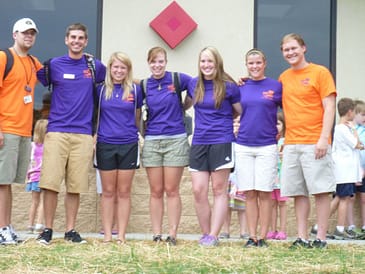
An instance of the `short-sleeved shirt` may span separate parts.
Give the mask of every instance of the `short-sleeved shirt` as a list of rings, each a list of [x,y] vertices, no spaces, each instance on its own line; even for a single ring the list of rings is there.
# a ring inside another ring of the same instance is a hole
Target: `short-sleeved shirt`
[[[98,100],[101,99],[100,106],[100,110],[99,127],[97,131],[97,141],[102,143],[113,144],[129,144],[138,142],[138,130],[136,124],[136,109],[140,109],[143,101],[140,86],[135,84],[136,90],[131,90],[129,96],[125,99],[123,99],[124,89],[121,84],[115,84],[114,87],[111,98],[105,100],[105,86],[98,87]],[[101,98],[100,96],[101,90],[103,90]]]
[[[339,124],[335,126],[334,137],[332,149],[332,156],[334,163],[334,172],[337,184],[361,182],[362,176],[362,171],[360,165],[360,156],[358,151],[356,148],[357,140],[352,131],[349,127],[344,124]]]
[[[233,142],[235,139],[233,132],[233,109],[232,105],[240,102],[240,92],[238,86],[232,82],[225,82],[226,88],[226,95],[219,108],[215,108],[214,89],[213,81],[209,80],[204,80],[204,84],[205,90],[202,102],[196,102],[194,103],[195,121],[194,119],[195,124],[192,145],[220,144]],[[188,96],[190,97],[195,101],[195,89],[198,79],[199,78],[195,78],[189,83]]]
[[[145,94],[146,92],[146,103],[148,107],[148,118],[145,136],[163,136],[161,135],[170,136],[177,135],[186,133],[183,116],[183,112],[180,99],[175,89],[173,78],[171,72],[166,71],[164,77],[160,79],[156,79],[152,77],[147,79]],[[191,79],[191,76],[183,73],[179,73],[180,85],[180,90],[186,90]]]
[[[323,127],[323,117],[324,109],[321,101],[326,97],[332,94],[336,94],[336,90],[333,78],[329,70],[323,66],[311,63],[307,67],[297,70],[290,68],[285,71],[280,75],[279,80],[283,85],[283,108],[285,115],[286,129],[285,140],[285,144],[316,144],[319,138]],[[331,142],[329,137],[329,143]]]
[[[52,58],[50,62],[50,72],[51,82],[53,87],[47,132],[60,132],[84,134],[92,134],[92,121],[95,95],[94,92],[92,74],[87,64],[86,58],[72,59],[67,55]],[[95,79],[96,83],[104,81],[106,68],[99,60],[95,60]],[[37,74],[39,80],[45,85],[47,84],[45,70],[41,69]]]
[[[33,121],[34,90],[37,82],[36,72],[43,66],[36,57],[32,56],[34,64],[30,56],[21,57],[14,53],[13,49],[10,49],[14,57],[14,61],[13,66],[6,78],[3,81],[3,76],[5,71],[6,57],[5,53],[1,51],[0,54],[0,128],[2,132],[27,137],[31,137]],[[24,101],[24,97],[29,95],[30,95],[32,99],[31,102],[26,104]],[[26,85],[31,88],[31,92],[25,90]]]
[[[43,144],[39,143],[32,142],[32,147],[30,163],[29,168],[27,174],[27,182],[39,182],[42,164],[43,152]]]
[[[359,138],[360,142],[363,144],[365,144],[365,126],[360,125],[356,125],[355,127],[357,131]],[[365,168],[365,150],[360,150],[360,155],[361,165],[364,170]]]
[[[244,85],[240,86],[242,113],[240,117],[240,126],[236,141],[238,144],[248,146],[263,146],[275,144],[277,143],[277,115],[278,107],[281,107],[282,103],[282,84],[276,80],[270,78],[266,78],[258,81],[248,80]]]

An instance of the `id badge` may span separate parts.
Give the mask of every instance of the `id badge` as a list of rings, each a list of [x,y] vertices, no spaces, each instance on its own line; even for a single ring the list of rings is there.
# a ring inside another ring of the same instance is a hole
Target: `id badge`
[[[24,98],[24,103],[27,104],[31,103],[32,101],[32,96],[31,95],[28,95],[24,96],[23,100]]]

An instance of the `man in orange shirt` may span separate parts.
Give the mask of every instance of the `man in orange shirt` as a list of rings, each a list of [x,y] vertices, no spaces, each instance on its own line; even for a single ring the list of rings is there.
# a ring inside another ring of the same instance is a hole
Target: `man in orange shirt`
[[[29,57],[28,52],[34,44],[38,30],[33,20],[26,18],[22,18],[15,23],[13,27],[13,35],[14,43],[10,51],[13,56],[13,65],[8,75],[4,77],[5,69],[5,65],[8,61],[6,55],[2,50],[0,53],[0,244],[3,245],[15,244],[19,241],[18,237],[11,223],[12,197],[12,190],[11,185],[14,183],[25,183],[26,174],[30,159],[33,112],[34,90],[37,80],[36,72],[42,67],[41,63],[34,57]]]
[[[282,184],[282,195],[294,197],[297,222],[298,237],[291,247],[309,247],[326,248],[326,235],[330,210],[330,195],[335,189],[335,180],[333,170],[331,154],[331,135],[334,122],[336,102],[336,90],[333,78],[328,69],[320,65],[307,62],[305,56],[306,46],[301,36],[292,33],[284,36],[281,43],[281,48],[284,59],[289,63],[290,67],[280,75],[279,80],[283,85],[283,107],[286,125],[286,132],[283,156],[281,180]],[[308,233],[307,228],[310,209],[310,202],[309,195],[314,195],[316,207],[318,229],[315,241],[311,244],[308,240]]]

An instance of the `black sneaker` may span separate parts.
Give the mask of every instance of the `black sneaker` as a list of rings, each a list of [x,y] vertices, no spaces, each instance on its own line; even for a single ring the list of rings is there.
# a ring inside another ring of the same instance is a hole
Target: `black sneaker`
[[[254,239],[251,238],[250,237],[244,246],[245,248],[256,247],[258,246],[258,241]]]
[[[153,235],[153,241],[158,243],[161,242],[162,242],[162,235],[160,234],[156,234],[158,235]]]
[[[302,248],[306,248],[308,249],[313,248],[310,242],[311,241],[304,240],[300,238],[297,238],[289,248],[292,249]]]
[[[317,239],[313,241],[312,246],[312,247],[320,249],[326,249],[327,247],[327,242],[324,240]]]
[[[82,239],[79,233],[73,229],[65,233],[64,239],[73,243],[77,243],[82,244],[87,243],[86,240]]]
[[[48,228],[45,228],[38,236],[36,240],[37,240],[38,243],[46,245],[49,245],[52,238],[53,230]]]
[[[177,243],[176,238],[172,237],[173,236],[168,236],[166,239],[166,243],[170,244],[168,245],[176,246]]]
[[[262,247],[267,248],[268,246],[267,242],[263,239],[259,239],[257,242],[257,247]]]

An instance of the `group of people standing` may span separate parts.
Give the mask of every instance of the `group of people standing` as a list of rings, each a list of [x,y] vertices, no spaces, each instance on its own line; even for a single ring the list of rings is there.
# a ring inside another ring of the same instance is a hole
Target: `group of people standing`
[[[178,87],[173,73],[166,70],[167,54],[163,48],[155,47],[149,50],[147,60],[152,75],[141,85],[134,79],[131,60],[125,53],[117,52],[112,54],[106,67],[98,60],[94,60],[91,67],[84,50],[88,43],[86,26],[79,24],[70,25],[66,30],[65,43],[69,51],[66,55],[50,60],[50,74],[38,61],[34,64],[29,60],[28,51],[34,43],[38,30],[31,19],[23,18],[14,25],[13,35],[15,43],[12,49],[18,74],[13,70],[5,81],[1,80],[4,68],[0,66],[0,236],[1,243],[15,243],[17,236],[11,224],[11,186],[13,182],[23,183],[30,157],[31,113],[33,104],[24,99],[29,95],[33,96],[36,78],[45,85],[52,84],[52,99],[44,145],[42,169],[39,185],[43,192],[45,227],[36,240],[47,245],[52,241],[53,226],[61,182],[65,179],[66,240],[81,243],[86,242],[75,229],[76,218],[82,192],[88,188],[88,172],[93,153],[93,105],[97,108],[96,144],[95,153],[102,184],[101,207],[105,242],[111,242],[114,214],[116,217],[118,230],[117,243],[125,243],[125,235],[131,209],[131,188],[134,174],[139,165],[138,131],[140,127],[141,108],[144,100],[147,108],[146,127],[142,152],[142,164],[146,169],[150,190],[150,214],[154,242],[162,241],[162,222],[164,214],[164,193],[167,197],[168,236],[165,241],[175,246],[182,208],[179,187],[184,168],[189,165],[195,209],[202,235],[198,243],[203,246],[218,246],[218,235],[226,218],[228,200],[227,191],[229,175],[235,168],[239,192],[245,191],[249,237],[245,246],[265,247],[271,212],[271,193],[277,177],[278,159],[277,140],[277,115],[279,108],[283,107],[286,124],[286,133],[281,176],[281,195],[294,197],[299,237],[292,246],[308,246],[307,225],[310,206],[309,194],[314,194],[317,210],[318,234],[312,246],[325,247],[329,213],[330,194],[334,189],[335,184],[330,157],[331,132],[334,120],[336,91],[333,79],[329,71],[322,66],[307,62],[305,58],[306,46],[298,34],[288,34],[282,39],[281,50],[290,68],[282,73],[278,81],[265,76],[266,58],[262,50],[252,49],[244,57],[250,79],[242,79],[239,84],[224,70],[223,59],[215,47],[205,47],[200,51],[198,59],[198,76],[194,77],[178,72]],[[192,106],[195,114],[194,133],[190,147],[184,124],[184,111]],[[233,130],[233,120],[240,116],[240,126],[236,137]],[[208,202],[209,182],[212,188],[213,206]],[[9,115],[16,100],[18,116]],[[184,100],[180,99],[179,90],[187,90]],[[9,144],[14,144],[16,153],[10,152]],[[7,105],[4,97],[13,102]],[[25,120],[27,127],[19,122]],[[1,62],[5,58],[0,54]]]

